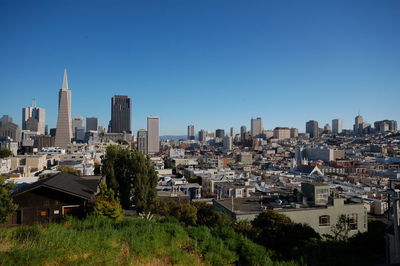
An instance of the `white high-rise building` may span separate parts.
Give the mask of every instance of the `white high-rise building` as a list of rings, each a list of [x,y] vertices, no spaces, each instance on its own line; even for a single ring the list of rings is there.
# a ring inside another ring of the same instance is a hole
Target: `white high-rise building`
[[[29,130],[33,131],[32,128],[28,128],[27,125],[27,121],[30,119],[31,122],[34,118],[37,125],[37,132],[42,135],[46,134],[45,133],[45,109],[43,108],[36,107],[35,101],[31,107],[27,107],[23,108],[22,113],[22,129],[25,130]]]
[[[147,131],[143,129],[140,129],[137,133],[137,145],[138,151],[142,153],[142,154],[146,154],[148,153],[147,148]]]
[[[157,117],[152,116],[147,118],[147,152],[150,154],[158,153],[160,150],[160,146],[159,127],[159,118]]]
[[[64,73],[62,87],[59,92],[58,112],[57,129],[56,127],[55,146],[57,147],[66,148],[67,145],[71,143],[72,136],[71,115],[71,92],[68,87],[67,71],[65,68]]]
[[[225,136],[223,139],[223,144],[224,150],[229,151],[231,151],[233,147],[232,138],[231,136]]]
[[[334,134],[338,134],[342,133],[343,130],[342,125],[342,119],[333,119],[332,122],[332,133]]]
[[[81,116],[75,116],[72,120],[72,133],[74,138],[76,138],[76,132],[79,131],[84,131],[84,118]]]
[[[262,124],[262,120],[259,116],[258,118],[252,118],[251,121],[251,134],[253,138],[259,137],[262,133],[263,129]]]
[[[235,129],[236,128],[232,127],[230,129],[230,135],[231,137],[235,137]]]

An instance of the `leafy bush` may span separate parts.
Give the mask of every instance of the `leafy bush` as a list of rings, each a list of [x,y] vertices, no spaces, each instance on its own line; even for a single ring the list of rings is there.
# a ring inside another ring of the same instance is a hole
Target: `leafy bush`
[[[93,202],[93,213],[98,216],[107,217],[117,221],[121,221],[124,217],[122,207],[119,201],[115,196],[113,190],[107,187],[107,185],[101,182],[99,186],[100,192],[95,198]]]

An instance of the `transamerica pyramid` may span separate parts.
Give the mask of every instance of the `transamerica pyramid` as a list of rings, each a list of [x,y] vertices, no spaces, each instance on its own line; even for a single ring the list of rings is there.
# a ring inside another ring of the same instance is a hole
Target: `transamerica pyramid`
[[[56,147],[66,148],[67,145],[71,143],[72,136],[71,117],[71,92],[68,87],[67,71],[65,68],[64,73],[62,87],[59,92],[58,114],[57,127],[56,129],[55,144]]]

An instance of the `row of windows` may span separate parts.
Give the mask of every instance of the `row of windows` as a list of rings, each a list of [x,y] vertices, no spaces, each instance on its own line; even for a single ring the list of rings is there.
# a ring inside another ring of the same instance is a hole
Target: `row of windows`
[[[347,215],[347,223],[350,230],[356,230],[358,229],[358,225],[357,220],[358,222],[358,214],[355,213]],[[328,215],[321,215],[323,216],[319,216],[319,226],[330,226],[330,216]]]

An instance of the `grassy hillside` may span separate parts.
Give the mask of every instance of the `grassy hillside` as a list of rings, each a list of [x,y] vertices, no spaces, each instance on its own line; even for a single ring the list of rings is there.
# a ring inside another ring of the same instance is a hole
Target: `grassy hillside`
[[[173,219],[167,219],[162,222],[155,222],[142,219],[128,219],[119,223],[106,219],[89,216],[86,220],[68,219],[64,222],[59,224],[52,223],[44,226],[38,226],[7,228],[0,228],[0,265],[144,265],[225,265],[235,263],[242,265],[293,265],[294,263],[273,261],[273,254],[229,228],[218,228],[210,229],[204,226],[190,227],[183,227]]]

